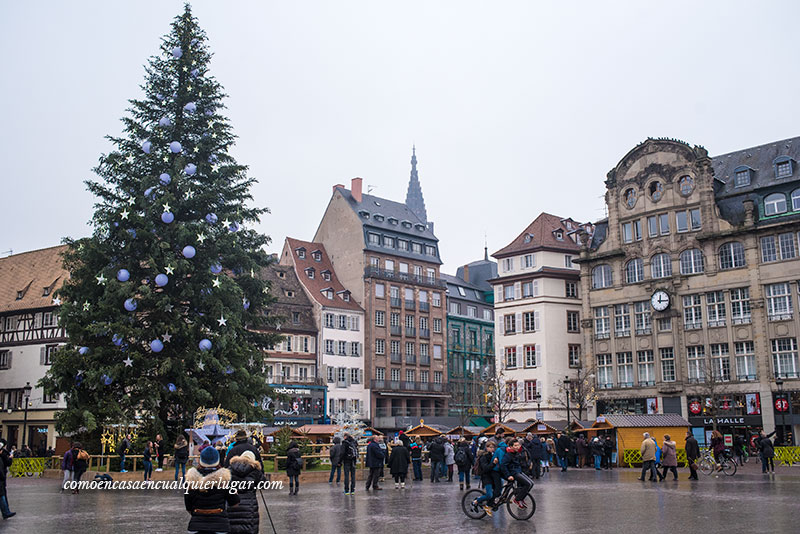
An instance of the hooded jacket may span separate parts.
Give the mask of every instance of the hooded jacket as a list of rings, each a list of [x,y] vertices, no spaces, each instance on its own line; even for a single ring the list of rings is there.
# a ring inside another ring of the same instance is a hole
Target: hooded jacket
[[[407,475],[410,461],[410,455],[408,449],[403,445],[396,445],[392,447],[388,462],[391,475]]]
[[[240,503],[239,495],[230,493],[228,489],[219,485],[231,481],[231,474],[228,469],[201,467],[199,470],[193,467],[187,471],[186,480],[190,486],[184,497],[186,510],[192,514],[187,530],[194,531],[228,532],[230,525],[227,510],[228,506],[233,506]],[[193,490],[191,484],[197,484],[201,486]],[[204,488],[203,484],[209,486]]]
[[[237,488],[240,499],[240,504],[229,511],[230,532],[244,534],[259,534],[259,510],[255,486],[264,479],[260,463],[243,456],[235,456],[230,459],[230,469],[232,481],[242,484]],[[242,483],[249,483],[250,487],[246,489]]]
[[[289,445],[287,452],[286,472],[288,476],[297,476],[302,472],[298,465],[301,455],[298,444],[293,440]]]

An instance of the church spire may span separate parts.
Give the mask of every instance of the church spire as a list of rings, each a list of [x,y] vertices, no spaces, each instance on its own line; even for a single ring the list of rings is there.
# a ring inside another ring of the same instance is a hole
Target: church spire
[[[427,223],[427,215],[424,200],[416,166],[417,162],[415,151],[415,146],[412,146],[411,171],[405,204],[423,223]]]

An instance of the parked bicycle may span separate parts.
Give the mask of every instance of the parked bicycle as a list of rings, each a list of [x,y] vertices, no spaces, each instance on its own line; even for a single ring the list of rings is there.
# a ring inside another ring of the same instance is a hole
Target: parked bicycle
[[[514,518],[518,520],[528,520],[535,512],[537,503],[529,491],[522,500],[524,508],[515,503],[513,499],[514,491],[518,484],[514,481],[506,484],[501,493],[495,500],[491,510],[496,512],[504,503],[509,514]],[[487,515],[486,512],[480,504],[475,504],[476,499],[484,495],[484,491],[479,489],[474,489],[465,493],[462,499],[462,508],[465,514],[471,519],[481,519]]]
[[[728,476],[732,476],[736,474],[737,468],[736,462],[732,458],[732,454],[729,449],[725,449],[722,454],[719,464],[714,460],[713,453],[709,450],[704,450],[698,463],[699,470],[706,475],[709,475],[716,471],[721,471]]]

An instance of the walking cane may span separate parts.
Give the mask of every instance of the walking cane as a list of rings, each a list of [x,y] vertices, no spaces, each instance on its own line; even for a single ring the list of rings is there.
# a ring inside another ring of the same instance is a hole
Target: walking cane
[[[272,521],[270,513],[264,497],[263,494],[263,490],[259,490],[259,494],[261,495],[261,498],[268,516],[269,520],[273,530],[274,534],[277,534],[273,521]]]

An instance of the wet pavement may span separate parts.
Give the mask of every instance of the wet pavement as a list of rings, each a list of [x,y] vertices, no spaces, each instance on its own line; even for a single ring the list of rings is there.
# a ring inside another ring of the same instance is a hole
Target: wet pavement
[[[779,467],[777,475],[761,475],[758,466],[749,464],[734,477],[700,475],[700,482],[687,481],[688,471],[680,470],[680,480],[657,483],[637,481],[639,472],[625,469],[602,471],[571,469],[566,474],[554,469],[532,490],[538,506],[535,515],[525,523],[516,521],[503,509],[490,518],[475,521],[467,519],[461,510],[458,483],[417,483],[404,490],[395,490],[393,483],[385,482],[383,492],[363,491],[364,481],[358,481],[355,496],[345,496],[340,488],[326,484],[302,485],[298,496],[290,497],[287,490],[264,492],[277,532],[330,533],[418,532],[425,533],[434,531],[487,532],[524,528],[525,532],[543,533],[699,533],[708,534],[736,532],[791,533],[800,531],[800,467]],[[1,533],[71,534],[122,533],[185,533],[189,515],[183,508],[182,494],[176,491],[84,491],[77,495],[59,492],[59,480],[11,479],[8,489],[11,506],[19,515],[0,524]],[[272,529],[262,507],[260,533],[271,533]]]

